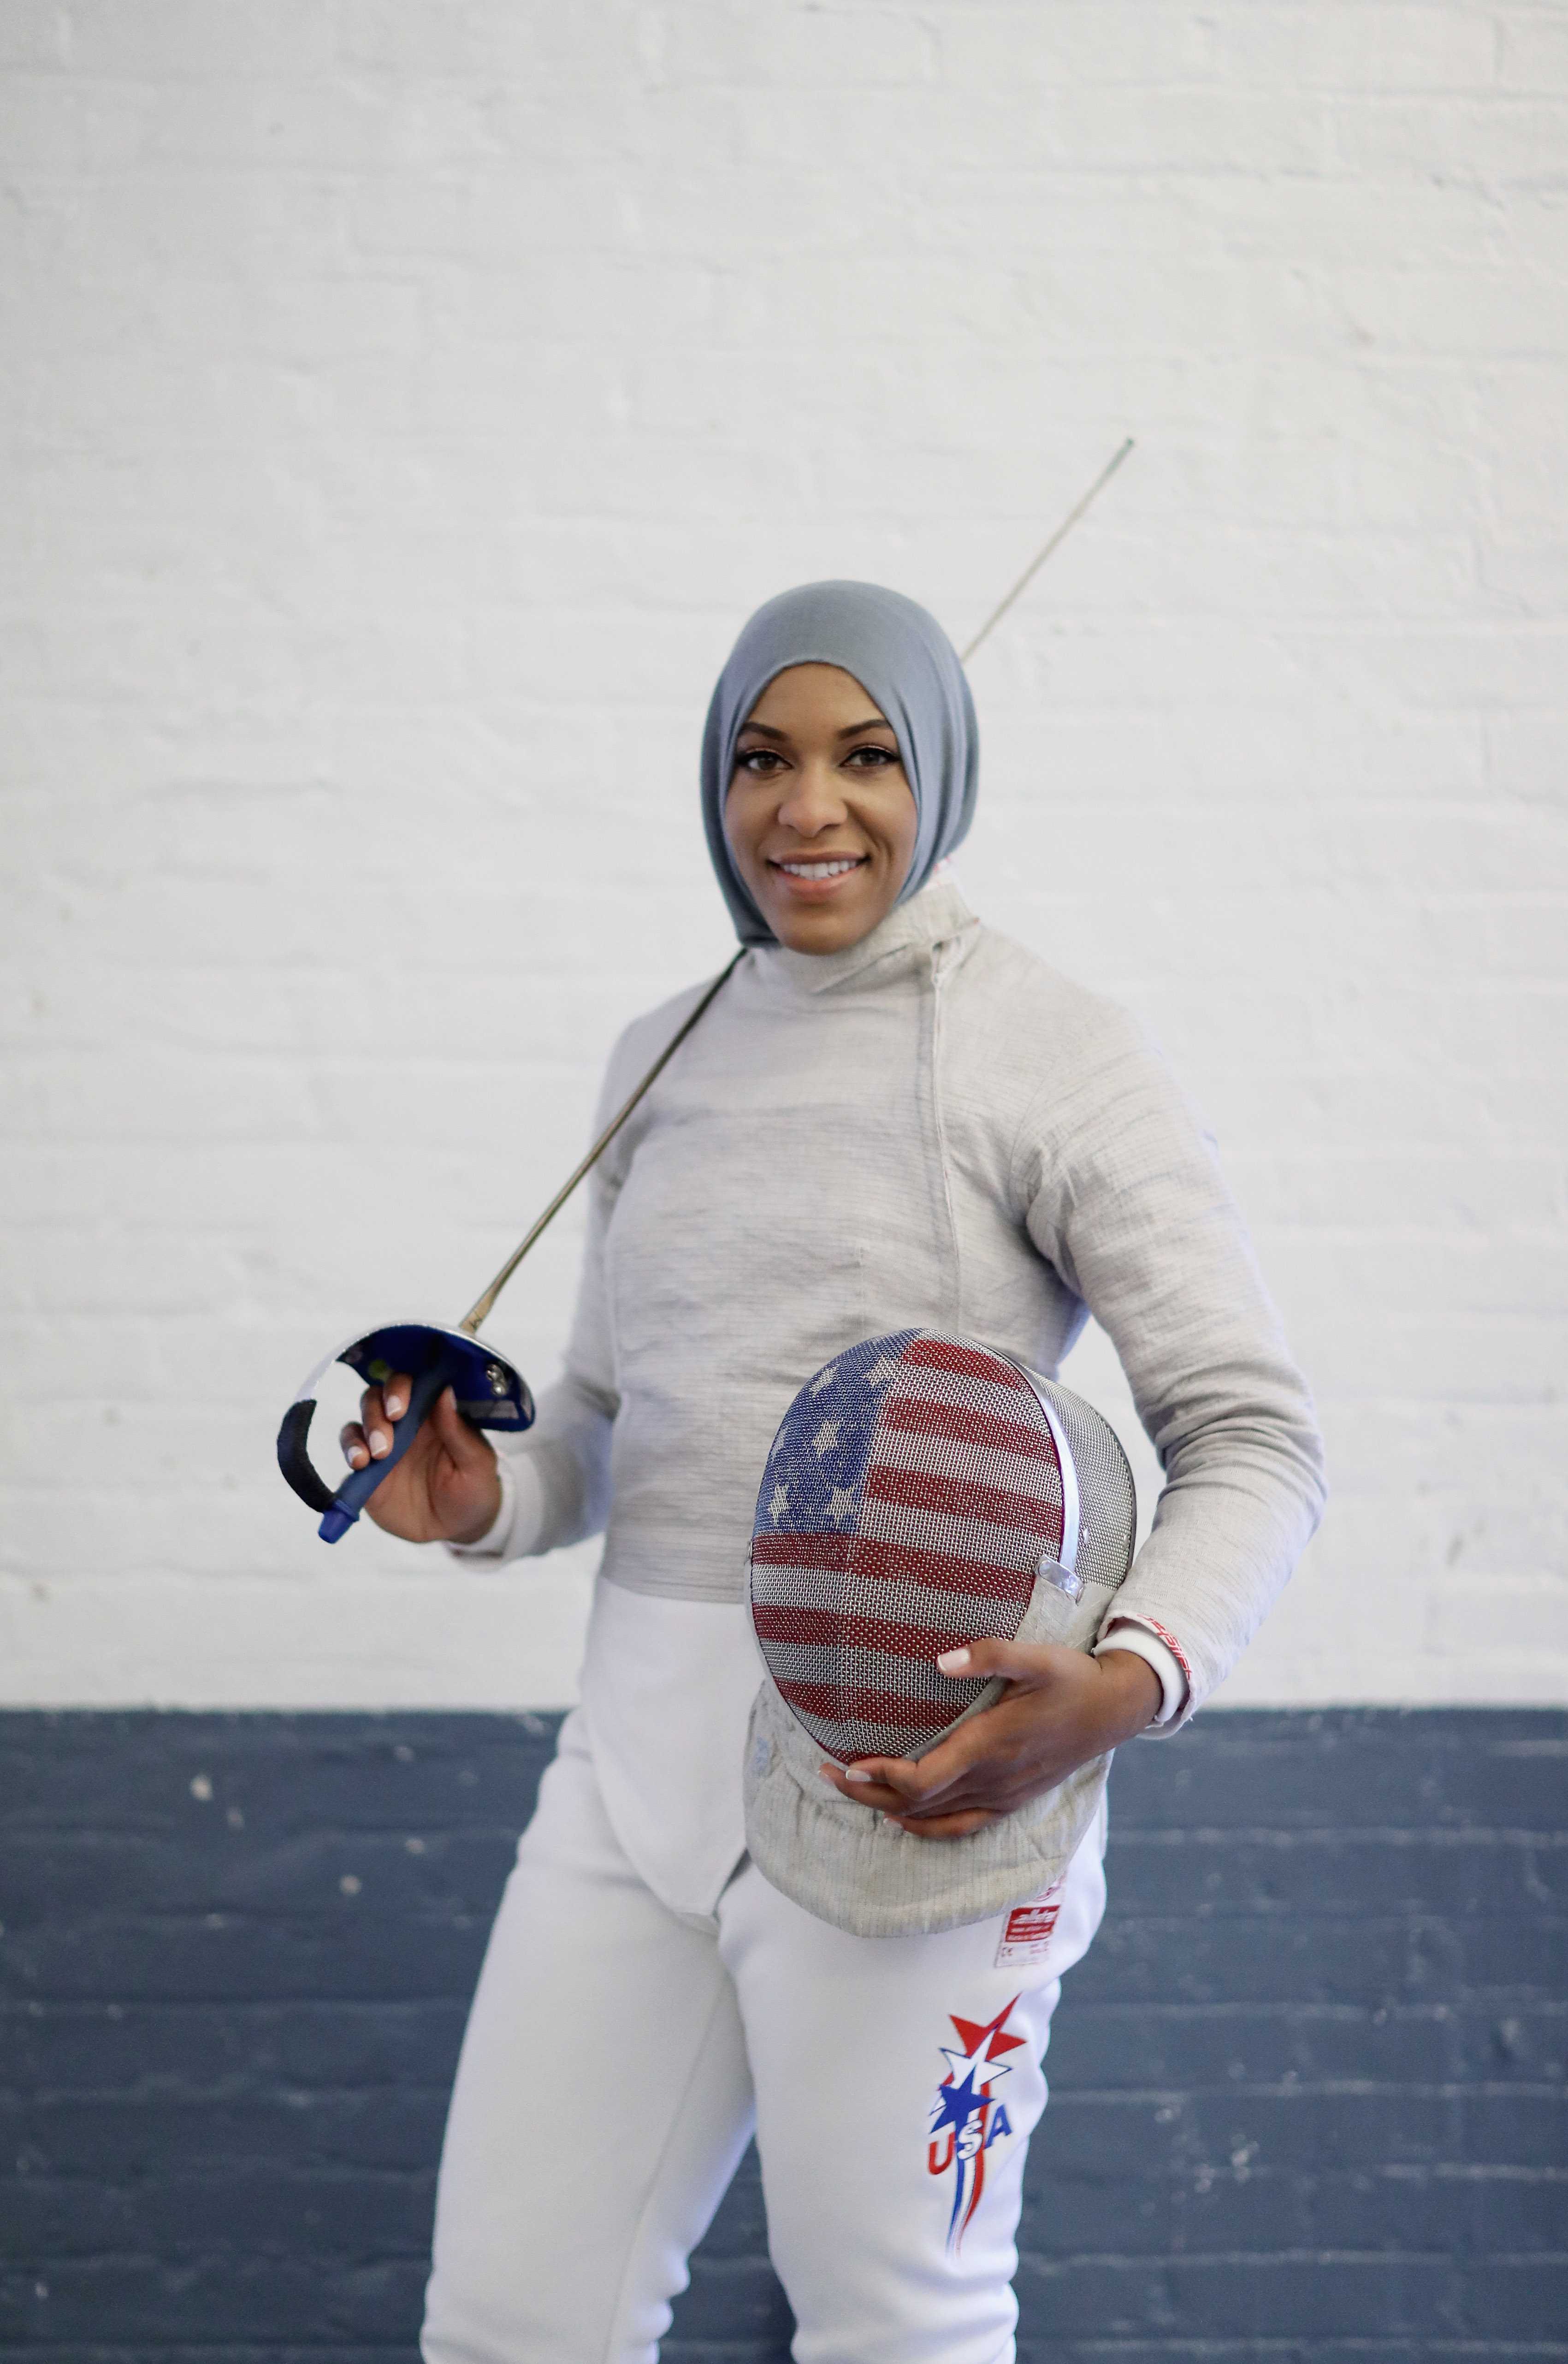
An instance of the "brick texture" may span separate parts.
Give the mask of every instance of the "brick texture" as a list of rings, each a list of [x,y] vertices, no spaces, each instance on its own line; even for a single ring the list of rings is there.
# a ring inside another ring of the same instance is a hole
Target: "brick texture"
[[[1052,2097],[1030,2158],[1020,2279],[1023,2364],[1195,2364],[1211,2358],[1511,2364],[1566,2355],[1568,1729],[1560,1714],[1498,1711],[1212,1713],[1173,1742],[1125,1750],[1115,1771],[1110,1916],[1088,1959],[1069,1979],[1050,2052]],[[124,1713],[0,1716],[4,1855],[0,2351],[39,2364],[411,2364],[447,2085],[490,1915],[553,1734],[551,1719],[455,1715],[161,1716]],[[767,2265],[754,2160],[749,2160],[700,2253],[665,2353],[669,2364],[784,2364],[789,2314]]]
[[[1126,431],[1139,455],[975,663],[986,776],[963,879],[983,913],[1151,1020],[1214,1123],[1324,1412],[1337,1494],[1329,1527],[1231,1688],[1236,1701],[1554,1702],[1568,1693],[1568,1412],[1559,1381],[1568,1247],[1562,1153],[1568,681],[1568,31],[1560,0],[6,0],[0,15],[4,732],[0,1035],[9,1078],[0,1166],[0,1695],[17,1705],[516,1707],[572,1696],[587,1560],[492,1581],[361,1533],[329,1556],[272,1468],[271,1434],[301,1375],[333,1339],[403,1308],[454,1317],[579,1154],[602,1054],[624,1019],[726,955],[696,822],[694,752],[707,686],[742,615],[783,584],[829,572],[890,579],[967,634]],[[569,1223],[514,1286],[495,1331],[539,1384],[562,1342],[577,1237]],[[1092,1341],[1073,1373],[1126,1423],[1120,1380]]]

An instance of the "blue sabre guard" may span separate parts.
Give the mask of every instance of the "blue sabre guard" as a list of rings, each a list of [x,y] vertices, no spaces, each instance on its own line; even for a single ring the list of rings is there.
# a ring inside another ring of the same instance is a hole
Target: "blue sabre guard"
[[[280,1426],[276,1452],[281,1472],[296,1495],[322,1515],[318,1531],[322,1540],[334,1544],[354,1524],[370,1496],[404,1455],[444,1387],[452,1386],[461,1415],[474,1427],[520,1433],[533,1423],[536,1409],[528,1385],[508,1360],[481,1338],[462,1331],[417,1322],[394,1322],[358,1336],[325,1356],[304,1381]],[[309,1458],[307,1440],[320,1380],[334,1362],[343,1364],[367,1383],[381,1384],[398,1372],[409,1374],[413,1387],[407,1410],[394,1425],[391,1452],[350,1475],[334,1493]]]

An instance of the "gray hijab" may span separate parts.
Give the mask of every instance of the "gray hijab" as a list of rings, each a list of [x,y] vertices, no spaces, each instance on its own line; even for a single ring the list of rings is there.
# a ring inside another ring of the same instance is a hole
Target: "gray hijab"
[[[765,944],[776,941],[735,867],[724,833],[723,812],[739,733],[769,682],[792,665],[817,662],[840,667],[862,684],[894,730],[918,813],[916,849],[899,902],[920,891],[939,862],[964,839],[973,817],[977,789],[978,734],[969,687],[957,654],[940,625],[917,602],[880,585],[829,580],[784,592],[760,608],[745,625],[718,678],[707,713],[701,756],[701,801],[710,857],[742,943]]]

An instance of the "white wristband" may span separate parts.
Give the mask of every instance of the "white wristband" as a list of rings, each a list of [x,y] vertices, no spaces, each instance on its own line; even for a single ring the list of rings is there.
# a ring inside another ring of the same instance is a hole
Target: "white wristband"
[[[1162,1688],[1162,1704],[1151,1723],[1162,1726],[1181,1714],[1189,1696],[1186,1676],[1173,1648],[1148,1626],[1129,1619],[1122,1619],[1095,1643],[1094,1655],[1098,1656],[1111,1650],[1125,1650],[1142,1658],[1156,1674]]]

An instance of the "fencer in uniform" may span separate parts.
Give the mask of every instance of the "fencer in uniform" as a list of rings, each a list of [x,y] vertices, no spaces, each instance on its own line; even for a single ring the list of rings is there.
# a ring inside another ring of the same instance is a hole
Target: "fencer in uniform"
[[[944,863],[972,819],[979,752],[967,681],[945,633],[913,602],[873,585],[830,582],[783,595],[748,622],[717,684],[702,746],[702,804],[712,861],[747,956],[598,1166],[566,1366],[531,1432],[499,1455],[443,1401],[370,1506],[382,1526],[494,1564],[605,1533],[581,1686],[496,1917],[462,2050],[443,2150],[422,2352],[428,2364],[651,2364],[698,2241],[755,2129],[773,2257],[795,2314],[797,2364],[1003,2364],[1014,2355],[1016,2235],[1025,2150],[1047,2099],[1042,2060],[1062,1978],[1091,1943],[1105,1906],[1103,1803],[1060,1878],[1013,1905],[929,1933],[861,1936],[782,1893],[748,1857],[741,1777],[760,1665],[741,1597],[758,1485],[781,1416],[806,1381],[857,1341],[906,1329],[959,1333],[1053,1376],[1091,1310],[1113,1340],[1165,1477],[1155,1519],[1092,1651],[981,1640],[953,1674],[1007,1677],[1006,1694],[918,1759],[824,1765],[820,1779],[884,1828],[951,1848],[1139,1733],[1175,1731],[1229,1671],[1285,1580],[1321,1510],[1321,1451],[1311,1406],[1207,1138],[1158,1054],[1129,1017],[975,919]],[[602,1107],[613,1110],[698,996],[697,987],[629,1026],[610,1058]],[[384,1452],[408,1382],[371,1391],[343,1443],[351,1464]]]

